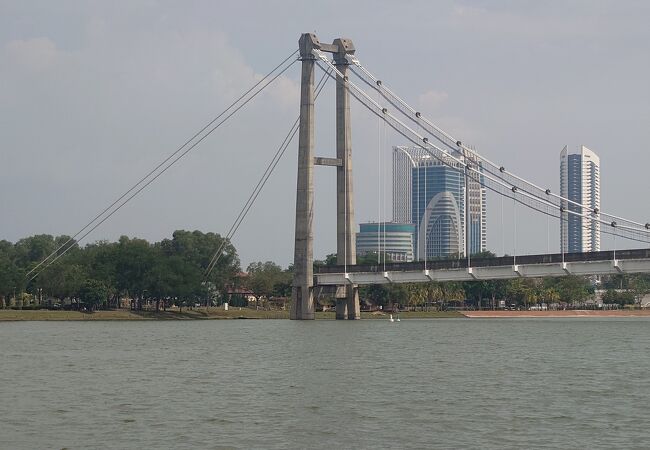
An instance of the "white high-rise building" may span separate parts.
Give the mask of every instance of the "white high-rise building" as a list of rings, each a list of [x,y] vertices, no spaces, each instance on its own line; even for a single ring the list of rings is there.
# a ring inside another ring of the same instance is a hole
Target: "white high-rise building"
[[[600,161],[598,156],[592,151],[583,145],[574,152],[569,152],[566,145],[560,154],[560,174],[561,196],[579,204],[587,206],[590,210],[592,218],[599,219],[600,201]],[[591,252],[600,250],[600,221],[570,213],[570,211],[585,214],[587,211],[572,203],[563,200],[562,205],[565,210],[562,214],[561,227],[561,244],[563,252]]]
[[[447,257],[456,254],[465,254],[467,233],[469,236],[469,251],[473,254],[486,250],[486,192],[475,172],[467,180],[468,189],[465,188],[466,180],[463,165],[451,158],[443,163],[421,148],[396,146],[393,150],[393,222],[414,224],[415,229],[416,259]],[[482,163],[470,155],[470,160],[480,168]]]

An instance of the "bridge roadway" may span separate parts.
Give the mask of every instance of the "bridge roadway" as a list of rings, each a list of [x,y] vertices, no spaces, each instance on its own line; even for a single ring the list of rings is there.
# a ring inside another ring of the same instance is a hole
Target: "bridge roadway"
[[[341,285],[350,284],[361,285],[395,283],[412,283],[434,281],[466,281],[519,278],[554,277],[570,275],[601,275],[625,273],[650,273],[650,249],[632,249],[628,250],[575,253],[508,256],[489,258],[470,258],[469,268],[467,259],[438,260],[403,263],[391,263],[372,265],[358,265],[338,266],[322,266],[315,268],[314,278],[316,285]]]

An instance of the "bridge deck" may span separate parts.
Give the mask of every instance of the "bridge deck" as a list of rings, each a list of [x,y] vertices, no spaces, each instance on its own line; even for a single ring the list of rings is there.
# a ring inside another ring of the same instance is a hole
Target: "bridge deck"
[[[522,277],[537,277],[574,275],[601,275],[608,274],[650,272],[650,249],[633,249],[627,250],[577,253],[510,256],[487,258],[471,258],[469,268],[466,259],[423,261],[404,263],[393,263],[370,265],[355,265],[346,267],[342,266],[319,266],[315,270],[316,285],[339,285],[347,283],[362,284],[372,284],[437,281],[462,281],[488,279],[502,279]]]

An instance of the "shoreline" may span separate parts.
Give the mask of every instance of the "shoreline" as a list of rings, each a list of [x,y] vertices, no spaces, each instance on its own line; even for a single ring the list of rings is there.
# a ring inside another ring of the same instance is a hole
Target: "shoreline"
[[[119,310],[87,312],[71,311],[27,310],[0,310],[0,322],[31,321],[154,321],[177,320],[238,320],[289,319],[289,311],[266,311],[247,309],[226,311],[215,307],[208,310],[202,308],[180,311],[176,310],[168,311],[141,311]],[[629,317],[650,317],[650,309],[645,310],[611,310],[607,311],[593,310],[528,311],[494,311],[490,310],[476,311],[436,311],[400,312],[399,316],[404,320],[413,319],[438,319],[445,318],[468,319],[495,318],[586,318]],[[362,320],[388,320],[389,314],[376,312],[362,312]],[[334,311],[316,312],[316,320],[335,320]]]
[[[253,320],[264,319],[289,319],[289,311],[266,311],[243,308],[226,311],[217,307],[209,308],[208,312],[204,307],[181,311],[176,310],[168,311],[140,311],[122,310],[98,311],[92,312],[41,310],[0,310],[0,322],[19,321],[149,321],[172,320],[226,320],[249,319]],[[440,312],[404,312],[399,314],[404,319],[427,318],[465,318],[461,313],[454,311],[444,311]],[[375,320],[388,319],[388,313],[378,313],[362,312],[362,320]],[[334,320],[336,314],[332,311],[316,312],[316,320]]]
[[[556,318],[579,317],[597,318],[602,317],[650,317],[650,310],[645,309],[643,310],[570,310],[546,311],[462,311],[461,314],[469,318]]]

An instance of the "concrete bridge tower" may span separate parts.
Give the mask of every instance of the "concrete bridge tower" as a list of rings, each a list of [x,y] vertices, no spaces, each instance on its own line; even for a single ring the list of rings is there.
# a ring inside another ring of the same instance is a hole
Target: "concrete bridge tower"
[[[315,164],[337,167],[337,263],[341,265],[356,265],[356,251],[353,195],[352,182],[352,161],[349,93],[347,86],[347,64],[346,55],[355,53],[351,40],[339,38],[332,44],[321,43],[313,33],[305,33],[300,37],[299,45],[302,64],[297,185],[294,260],[294,275],[292,291],[292,307],[290,317],[295,320],[313,320],[315,309],[313,294],[313,207],[314,197],[313,174]],[[314,158],[314,70],[315,62],[314,49],[334,54],[334,62],[344,77],[337,75],[336,98],[336,158]],[[337,295],[336,319],[360,319],[360,310],[357,285],[346,284],[338,289],[343,295]]]

